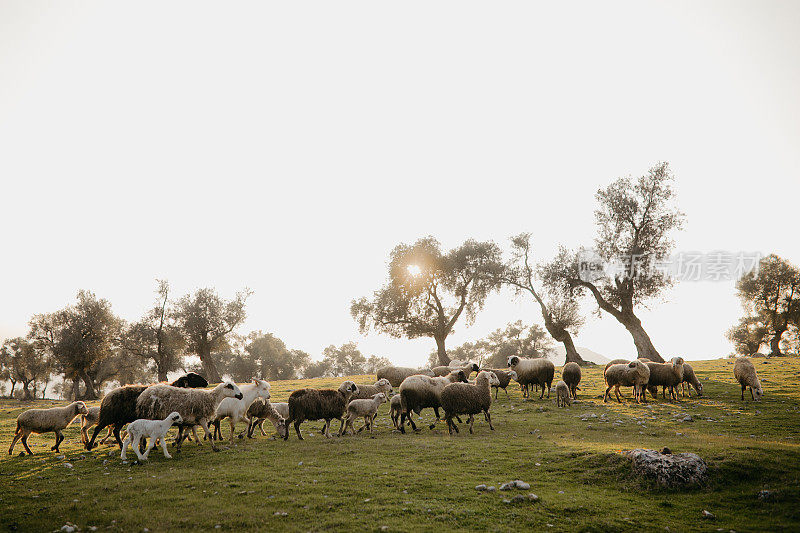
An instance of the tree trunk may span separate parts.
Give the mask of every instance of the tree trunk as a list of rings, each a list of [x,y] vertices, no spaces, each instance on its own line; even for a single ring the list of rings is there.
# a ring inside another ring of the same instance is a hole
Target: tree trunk
[[[627,313],[622,315],[618,320],[622,323],[632,336],[639,358],[645,358],[651,361],[663,363],[664,359],[660,355],[653,345],[651,340],[641,324],[641,321],[632,313]]]
[[[445,347],[445,338],[447,337],[436,335],[434,338],[436,342],[437,346],[437,354],[438,360],[440,365],[447,366],[449,365],[450,359],[447,355]]]
[[[91,378],[86,372],[81,372],[80,378],[84,383],[86,389],[84,395],[83,399],[88,400],[93,400],[97,399],[97,394],[95,390],[94,385]]]
[[[771,351],[770,356],[782,356],[780,348],[780,342],[783,334],[783,330],[779,330],[781,331],[776,331],[770,341],[770,345]]]
[[[582,359],[582,358],[576,349],[570,334],[565,330],[565,336],[562,341],[566,351],[565,365],[570,362],[574,362],[581,366],[587,366],[592,364]]]
[[[30,382],[23,381],[23,400],[24,400],[28,401],[33,399],[30,391],[28,387]]]
[[[203,350],[203,353],[198,353],[200,358],[204,373],[206,374],[205,377],[209,383],[220,383],[222,380],[220,375],[209,351]]]
[[[14,391],[16,383],[16,381],[11,381],[12,386],[11,387],[9,395],[10,400],[11,399],[13,399],[14,395]]]
[[[76,401],[80,399],[79,388],[79,381],[76,376],[73,380],[73,400]]]
[[[157,363],[157,372],[158,380],[159,382],[163,382],[167,381],[167,373],[165,365]]]

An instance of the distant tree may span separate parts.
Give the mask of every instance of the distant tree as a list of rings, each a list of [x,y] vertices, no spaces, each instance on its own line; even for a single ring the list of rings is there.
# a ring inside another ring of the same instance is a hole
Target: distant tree
[[[449,350],[448,354],[452,360],[472,361],[477,363],[482,366],[487,359],[487,355],[486,351],[487,347],[485,340],[480,340],[476,342],[466,342]],[[438,355],[438,351],[433,351],[429,354],[428,361],[429,368],[439,365]]]
[[[247,336],[245,349],[251,357],[258,361],[259,373],[263,379],[274,380],[296,379],[299,371],[309,363],[311,356],[300,350],[290,350],[283,341],[271,333],[264,333],[257,331]]]
[[[791,326],[800,322],[800,270],[790,263],[774,254],[761,259],[758,269],[745,274],[736,282],[737,293],[748,314],[744,320],[755,320],[754,316],[763,325],[771,350],[770,355],[777,356],[783,355],[781,348],[782,335],[789,330]]]
[[[748,316],[740,319],[738,323],[726,332],[726,336],[732,343],[737,354],[748,356],[759,352],[760,348],[767,338],[767,330],[765,326],[758,317]]]
[[[333,377],[363,374],[367,373],[365,369],[366,359],[361,353],[354,342],[348,342],[339,347],[332,345],[326,347],[323,351],[323,361],[328,362],[328,373]]]
[[[511,286],[517,294],[529,293],[539,305],[545,326],[552,338],[564,345],[566,354],[565,363],[574,362],[583,366],[588,364],[580,355],[575,347],[572,337],[582,326],[584,321],[580,313],[579,306],[572,294],[565,291],[551,290],[546,302],[542,295],[542,291],[536,287],[534,280],[534,270],[531,264],[531,235],[526,232],[511,238],[512,252],[511,259],[500,272],[499,281],[504,284]]]
[[[492,368],[503,368],[507,366],[508,357],[515,355],[531,358],[544,357],[552,348],[552,342],[546,331],[537,324],[526,325],[520,320],[509,324],[504,328],[498,329],[488,335],[484,342],[485,350],[489,354],[485,364]]]
[[[182,355],[186,342],[169,309],[169,283],[165,280],[158,280],[157,297],[154,307],[147,312],[139,321],[132,324],[123,331],[121,343],[125,351],[142,359],[154,364],[158,381],[166,381],[168,372],[180,369]]]
[[[400,338],[432,337],[436,341],[438,362],[446,366],[450,362],[444,342],[463,313],[467,324],[471,323],[491,292],[496,289],[495,272],[502,267],[500,250],[495,243],[469,240],[447,253],[442,252],[439,242],[432,237],[426,237],[410,245],[400,243],[390,254],[388,282],[374,293],[371,299],[364,297],[351,303],[351,314],[358,323],[361,332],[365,333],[372,329]]]
[[[313,361],[306,366],[303,373],[304,378],[313,378],[322,377],[327,375],[331,375],[331,360],[322,360],[320,361]]]
[[[24,400],[35,400],[36,384],[45,380],[52,370],[52,365],[48,354],[36,349],[35,345],[23,338],[19,337],[6,340],[0,348],[0,359],[7,372],[8,379],[12,382],[11,397],[13,397],[14,386],[18,381],[22,386],[22,396]]]
[[[612,277],[587,278],[580,275],[578,254],[562,248],[554,260],[540,269],[541,276],[547,288],[568,298],[588,292],[594,298],[600,309],[614,317],[631,335],[639,356],[658,362],[664,362],[635,313],[635,308],[660,295],[674,283],[673,278],[655,267],[667,259],[674,245],[670,233],[682,228],[686,216],[674,206],[673,176],[667,163],[659,163],[638,179],[621,178],[596,194],[598,205],[595,214],[598,234],[595,239],[595,251],[601,260],[611,262],[620,261],[625,267]]]
[[[370,355],[366,360],[364,367],[364,373],[369,374],[373,374],[377,372],[377,370],[383,367],[391,365],[391,361],[387,358],[382,356]]]
[[[39,349],[47,350],[53,356],[54,364],[66,377],[74,381],[73,397],[80,398],[78,380],[83,381],[85,388],[83,399],[97,399],[97,391],[92,375],[98,371],[102,360],[112,355],[116,342],[119,338],[122,322],[111,310],[111,305],[106,299],[98,299],[92,292],[81,290],[77,296],[77,303],[55,313],[34,316],[31,320],[29,337]]]
[[[199,356],[206,379],[214,384],[222,379],[211,354],[225,345],[226,339],[246,318],[245,305],[247,298],[253,293],[247,289],[236,294],[234,300],[228,301],[221,299],[213,288],[206,288],[196,291],[193,295],[187,294],[176,302],[174,316],[188,346],[190,352]]]

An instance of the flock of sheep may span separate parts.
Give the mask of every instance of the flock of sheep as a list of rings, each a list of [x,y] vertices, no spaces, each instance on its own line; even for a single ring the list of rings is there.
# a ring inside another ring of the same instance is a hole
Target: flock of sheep
[[[344,381],[338,389],[301,389],[293,391],[285,403],[270,403],[270,384],[260,379],[241,385],[224,381],[210,390],[203,376],[191,372],[170,384],[128,385],[111,390],[102,400],[100,406],[89,409],[80,400],[63,407],[27,410],[19,415],[9,455],[19,440],[28,454],[33,455],[26,441],[31,433],[55,432],[56,442],[51,449],[57,452],[64,438],[63,430],[80,415],[82,440],[87,450],[92,449],[100,431],[109,428],[101,443],[113,436],[125,461],[127,449],[132,447],[140,461],[146,460],[151,449],[160,442],[165,457],[170,458],[166,445],[166,434],[174,424],[179,428],[175,446],[179,452],[183,440],[194,438],[198,445],[202,444],[195,429],[201,426],[213,450],[218,450],[214,441],[222,439],[221,422],[228,418],[230,426],[230,441],[234,440],[236,423],[247,423],[246,435],[251,438],[257,427],[264,436],[263,422],[269,420],[283,439],[287,441],[291,423],[299,439],[303,440],[299,425],[306,420],[324,420],[323,436],[330,437],[330,422],[340,420],[339,437],[348,431],[355,433],[354,423],[362,418],[365,424],[357,431],[372,430],[380,405],[389,400],[391,418],[395,428],[404,434],[406,422],[418,431],[412,416],[427,408],[433,409],[437,420],[444,420],[451,435],[459,431],[454,419],[461,423],[460,415],[466,416],[472,434],[475,415],[482,413],[493,431],[490,411],[493,387],[496,399],[500,388],[506,390],[512,379],[521,386],[524,398],[539,388],[543,399],[546,388],[548,399],[556,371],[553,362],[543,358],[532,359],[510,356],[507,369],[484,369],[469,361],[452,361],[450,365],[423,370],[390,366],[377,370],[377,381],[371,385],[358,385],[351,381]],[[678,356],[667,363],[657,363],[643,359],[610,361],[604,369],[605,390],[604,403],[613,389],[620,403],[620,386],[632,387],[635,402],[646,401],[646,390],[656,399],[661,386],[663,396],[677,399],[677,390],[687,385],[701,395],[703,387],[689,364]],[[562,370],[562,378],[555,386],[557,406],[567,407],[578,394],[582,370],[576,363],[567,363]],[[744,393],[749,386],[753,400],[762,399],[763,390],[752,362],[745,357],[735,360],[734,376]],[[127,434],[122,442],[121,431],[127,423]],[[474,381],[468,380],[473,372],[478,372]],[[89,439],[88,427],[95,429]],[[396,386],[399,393],[390,397]]]

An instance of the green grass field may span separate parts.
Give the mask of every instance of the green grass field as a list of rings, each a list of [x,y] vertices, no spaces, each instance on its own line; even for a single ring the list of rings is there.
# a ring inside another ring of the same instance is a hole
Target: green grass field
[[[31,406],[8,400],[0,401],[0,441],[4,445],[0,466],[0,527],[7,530],[53,531],[70,521],[85,530],[161,531],[191,529],[314,531],[318,530],[401,531],[474,529],[497,531],[526,528],[557,531],[657,530],[686,531],[800,531],[800,359],[759,359],[754,360],[766,393],[763,402],[741,401],[729,360],[691,362],[705,387],[703,398],[632,404],[602,403],[602,367],[585,369],[578,400],[570,409],[556,409],[555,397],[525,401],[514,385],[492,405],[494,432],[478,416],[473,436],[464,431],[451,439],[443,422],[435,429],[401,435],[391,430],[387,404],[381,407],[375,433],[326,439],[319,434],[322,422],[305,422],[302,428],[306,441],[298,441],[292,431],[288,442],[263,438],[237,440],[214,454],[207,444],[185,443],[182,452],[169,461],[155,448],[145,466],[122,465],[116,446],[102,446],[88,453],[80,445],[79,422],[67,428],[62,460],[49,450],[54,434],[30,437],[34,457],[6,456],[18,413]],[[666,446],[676,452],[695,451],[709,463],[710,476],[706,487],[668,492],[632,475],[620,451],[640,447],[659,449]],[[498,485],[517,478],[529,482],[539,502],[503,503],[509,492],[476,492],[476,484]],[[342,378],[272,382],[272,399],[280,402],[296,387],[338,386]],[[771,501],[761,501],[756,495],[765,488],[778,492]],[[355,382],[372,382],[374,377],[357,375]],[[701,518],[703,509],[715,514],[714,520]],[[37,401],[35,407],[66,403]],[[434,413],[425,411],[422,419],[431,420]],[[681,420],[688,413],[694,421]]]

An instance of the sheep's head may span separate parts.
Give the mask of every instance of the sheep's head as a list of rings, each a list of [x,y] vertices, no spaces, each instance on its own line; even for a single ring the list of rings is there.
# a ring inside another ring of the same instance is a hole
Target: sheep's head
[[[450,373],[447,377],[451,383],[454,382],[459,382],[468,383],[467,374],[462,370],[457,370]]]
[[[472,363],[471,366],[471,371],[474,372],[480,372],[480,368],[476,363]]]
[[[673,357],[671,360],[674,366],[679,366],[684,364],[684,359],[680,357]]]
[[[76,402],[75,401],[75,405],[76,413],[84,415],[88,414],[88,410],[84,402],[80,401]]]
[[[375,385],[376,386],[387,393],[391,393],[393,392],[393,388],[390,382],[386,378],[382,378],[376,382]]]
[[[357,385],[353,382],[348,380],[343,382],[338,389],[343,395],[348,396],[353,395],[358,393],[358,389]]]
[[[518,356],[510,356],[507,361],[507,366],[510,367],[516,366],[519,363],[520,359]]]
[[[752,389],[755,400],[760,401],[763,397],[763,390],[760,381],[757,382],[757,387],[753,387]]]
[[[480,371],[476,380],[476,382],[478,378],[487,379],[490,386],[499,386],[500,384],[499,378],[497,376],[494,372],[483,370],[485,371]]]
[[[386,394],[381,392],[374,395],[372,396],[373,400],[377,400],[379,404],[387,401],[387,397]]]
[[[181,416],[177,411],[174,411],[168,415],[167,419],[170,420],[172,425],[176,424],[180,424],[184,421],[183,420]]]
[[[518,374],[514,371],[513,370],[509,372],[511,379],[516,380],[514,381],[518,380]]]
[[[264,380],[253,379],[253,383],[257,386],[257,397],[266,399],[270,399],[270,387],[269,383]]]
[[[238,386],[231,382],[224,382],[220,384],[220,386],[223,393],[223,397],[233,397],[240,400],[244,397],[243,396]]]
[[[281,437],[285,437],[288,431],[285,419],[281,418],[280,418],[276,426],[277,431],[279,436]]]
[[[698,395],[698,396],[702,396],[703,385],[699,381],[695,384],[697,385],[693,385]]]

